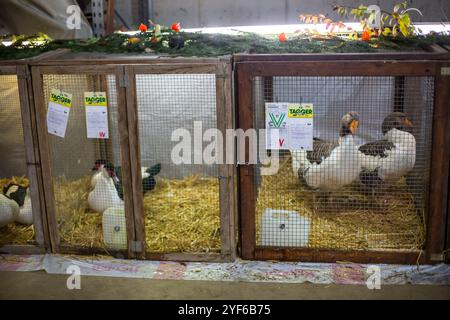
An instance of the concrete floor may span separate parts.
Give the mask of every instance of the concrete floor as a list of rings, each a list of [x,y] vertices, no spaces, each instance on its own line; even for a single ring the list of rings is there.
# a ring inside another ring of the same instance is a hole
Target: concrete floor
[[[81,290],[68,290],[66,286],[67,275],[51,275],[39,270],[39,272],[0,272],[0,299],[270,299],[425,299],[441,299],[450,300],[450,286],[411,285],[391,286],[382,286],[381,290],[369,290],[364,286],[346,285],[281,284],[277,283],[218,282],[212,281],[192,281],[170,280],[137,279],[87,276],[81,277]]]

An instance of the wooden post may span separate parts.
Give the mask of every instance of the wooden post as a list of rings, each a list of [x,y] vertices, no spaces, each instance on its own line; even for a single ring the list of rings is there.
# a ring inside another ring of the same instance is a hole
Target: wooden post
[[[51,252],[57,253],[59,250],[59,236],[57,227],[54,192],[53,186],[50,149],[48,142],[48,137],[46,119],[47,110],[44,99],[43,80],[41,69],[40,67],[32,67],[32,78],[34,99],[35,103],[35,112],[39,149],[39,153],[41,162],[42,184],[42,188],[44,197],[45,209],[45,215],[43,227],[44,233],[48,235],[48,242]]]
[[[219,165],[219,183],[220,205],[220,220],[221,242],[221,252],[225,259],[230,260],[234,260],[236,256],[235,238],[236,239],[235,229],[234,182],[234,169],[233,164],[227,164],[226,143],[225,138],[227,129],[233,129],[233,113],[231,95],[232,90],[231,79],[231,68],[229,63],[223,62],[218,65],[218,70],[216,76],[216,109],[217,127],[224,138],[223,151],[223,163]]]
[[[127,111],[128,75],[125,71],[125,67],[118,67],[116,75],[116,86],[118,101],[118,120],[119,136],[121,153],[122,175],[122,183],[124,194],[124,198],[127,234],[128,252],[128,258],[135,258],[134,245],[135,238],[134,215],[134,203],[132,186],[131,171],[132,165],[130,157],[129,130],[130,131]]]
[[[446,258],[446,263],[450,264],[450,192],[448,192],[447,195],[448,202],[447,207],[447,221],[446,234],[447,232],[445,251],[446,249],[445,260]],[[450,173],[449,175],[449,187],[450,185]]]
[[[246,163],[244,164],[239,164],[239,180],[240,184],[239,191],[240,221],[241,233],[240,237],[241,243],[241,254],[244,259],[254,259],[256,241],[255,222],[255,187],[253,179],[254,171],[254,166]],[[252,78],[243,64],[237,64],[236,68],[237,76],[237,84],[239,89],[238,94],[238,111],[239,127],[245,131],[249,129],[253,128],[253,110],[252,99],[253,95],[252,88]],[[245,161],[249,160],[249,148],[245,148]]]
[[[114,13],[115,15],[114,8],[114,0],[107,0],[107,11],[105,25],[106,23],[106,35],[111,35],[114,31]]]
[[[145,217],[144,215],[143,200],[143,192],[141,170],[140,143],[139,138],[139,128],[138,109],[136,95],[136,69],[128,65],[125,69],[125,74],[128,80],[127,91],[127,111],[129,131],[129,146],[130,150],[129,155],[131,164],[130,173],[133,197],[134,213],[133,220],[135,240],[133,240],[135,244],[134,249],[135,250],[134,254],[136,258],[145,259],[146,251]]]

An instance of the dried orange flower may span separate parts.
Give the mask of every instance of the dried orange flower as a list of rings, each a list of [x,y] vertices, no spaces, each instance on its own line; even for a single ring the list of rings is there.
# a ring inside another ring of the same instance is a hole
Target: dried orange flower
[[[171,25],[171,29],[176,32],[179,32],[181,30],[181,26],[180,22],[176,22],[178,23],[174,23]]]
[[[370,32],[366,30],[366,32],[365,30],[362,34],[362,37],[361,37],[363,41],[369,41],[371,38]]]

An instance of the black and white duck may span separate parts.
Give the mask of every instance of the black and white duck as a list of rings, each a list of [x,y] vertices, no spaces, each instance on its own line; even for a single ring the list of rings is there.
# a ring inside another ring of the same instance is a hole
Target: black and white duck
[[[409,132],[414,126],[404,113],[400,112],[391,112],[384,120],[381,127],[384,139],[379,140],[367,143],[359,147],[359,150],[362,154],[362,170],[360,174],[360,179],[362,183],[373,190],[378,187],[392,184],[408,174],[414,168],[416,157],[416,140],[413,134]]]
[[[294,174],[298,176],[301,182],[311,188],[324,191],[333,191],[350,184],[358,179],[361,168],[361,157],[354,139],[356,133],[359,125],[359,116],[357,112],[351,111],[344,115],[341,119],[341,124],[339,134],[339,139],[336,141],[328,141],[317,138],[314,138],[312,151],[291,151],[292,157],[292,165]]]

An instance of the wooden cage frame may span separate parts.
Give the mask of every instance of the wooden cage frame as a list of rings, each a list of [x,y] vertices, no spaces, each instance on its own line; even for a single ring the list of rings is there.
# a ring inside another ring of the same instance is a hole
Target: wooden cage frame
[[[222,131],[233,128],[232,66],[230,57],[208,59],[148,57],[126,55],[122,56],[91,53],[72,54],[64,50],[54,57],[31,64],[32,81],[35,98],[37,129],[43,176],[52,177],[51,161],[46,126],[46,108],[43,95],[43,74],[75,74],[98,75],[114,74],[116,78],[116,87],[119,106],[123,106],[118,109],[119,135],[121,151],[128,246],[128,250],[107,250],[113,255],[130,258],[181,261],[230,261],[236,258],[236,218],[234,201],[235,189],[235,167],[231,164],[221,164],[219,168],[221,253],[159,253],[147,252],[145,244],[145,221],[143,209],[142,183],[140,169],[140,157],[138,117],[135,74],[216,74],[216,113],[218,129]],[[60,245],[56,223],[55,206],[52,179],[45,179],[44,184],[50,251],[57,253],[91,254],[105,252],[101,248],[86,248]]]
[[[445,255],[445,262],[448,264],[450,264],[450,192],[447,192],[447,198],[448,196],[447,205],[447,215],[446,232],[446,236]],[[449,187],[450,185],[450,171],[449,173]],[[450,142],[448,141],[447,141],[447,145],[450,144]],[[450,140],[450,137],[446,137],[448,138],[448,140]]]
[[[343,251],[327,249],[266,247],[256,246],[255,214],[256,210],[256,188],[253,177],[254,165],[246,164],[239,166],[240,222],[240,247],[243,258],[253,260],[280,260],[314,262],[350,261],[360,263],[395,263],[404,264],[427,263],[438,263],[444,261],[443,252],[445,244],[445,232],[450,152],[450,132],[448,112],[450,105],[450,53],[440,46],[433,46],[429,52],[405,52],[399,53],[311,54],[261,55],[242,54],[234,57],[237,92],[237,110],[239,127],[245,130],[253,128],[252,81],[254,77],[262,76],[270,82],[273,76],[394,76],[400,80],[405,76],[433,76],[435,80],[435,92],[431,155],[433,159],[430,175],[428,219],[425,250],[419,253],[415,252],[368,251],[358,250]],[[249,155],[246,149],[246,162]]]
[[[0,61],[0,75],[13,75],[17,76],[18,92],[24,139],[25,157],[27,169],[27,174],[30,184],[30,194],[33,212],[33,221],[36,245],[5,245],[0,248],[0,253],[21,254],[34,254],[46,252],[50,246],[50,241],[46,222],[45,205],[45,200],[42,192],[43,186],[43,180],[40,169],[41,163],[39,152],[39,142],[35,133],[37,128],[36,119],[34,116],[34,97],[32,88],[31,75],[28,65],[28,63],[53,56],[57,52],[48,52],[29,59]]]

